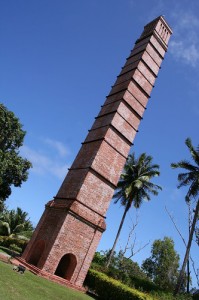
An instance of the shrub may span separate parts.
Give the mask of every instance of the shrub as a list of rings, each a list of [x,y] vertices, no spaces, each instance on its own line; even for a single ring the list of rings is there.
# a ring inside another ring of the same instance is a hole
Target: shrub
[[[97,271],[90,269],[88,273],[85,281],[85,285],[87,286],[92,290],[96,292],[99,297],[99,299],[108,300],[140,300],[150,300],[155,299],[146,294],[145,294],[134,289],[128,287],[118,281],[114,279],[110,278],[106,275]]]
[[[152,292],[151,295],[152,297],[153,295],[156,299],[161,300],[193,300],[192,295],[188,294],[181,294],[177,295],[174,297],[172,293],[167,291],[160,291],[158,292]]]
[[[22,248],[19,247],[15,244],[10,244],[9,249],[16,252],[21,253],[22,252]]]
[[[141,290],[147,292],[156,291],[160,291],[161,289],[159,287],[149,280],[142,278],[134,277],[130,277],[130,285],[135,287],[136,289]]]
[[[85,280],[84,285],[88,287],[92,291],[98,295],[100,300],[189,300],[193,299],[191,295],[182,294],[174,297],[171,293],[166,292],[162,291],[153,291],[148,294],[142,292],[135,289],[129,287],[114,279],[107,276],[107,275],[92,269],[90,269]]]
[[[96,262],[92,262],[92,266],[91,268],[98,271],[103,273],[112,278],[120,281],[124,284],[129,286],[130,287],[135,288],[139,290],[147,292],[152,291],[159,291],[160,289],[159,287],[154,284],[151,280],[146,277],[139,277],[133,276],[124,272],[113,267],[112,266],[107,269],[105,266],[101,265]]]
[[[27,244],[27,241],[25,240],[14,237],[0,236],[0,246],[2,246],[18,252],[21,253],[25,248]],[[14,249],[13,247],[14,244]],[[15,250],[16,249],[18,250]]]

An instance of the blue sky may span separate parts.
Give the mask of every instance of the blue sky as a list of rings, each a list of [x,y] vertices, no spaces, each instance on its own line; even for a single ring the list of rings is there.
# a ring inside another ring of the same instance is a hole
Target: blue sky
[[[173,30],[168,51],[157,79],[132,149],[138,155],[143,152],[153,156],[154,162],[160,165],[161,175],[155,182],[163,187],[163,191],[142,206],[138,212],[138,224],[136,228],[136,245],[135,250],[149,242],[151,243],[132,258],[140,264],[150,255],[151,245],[154,240],[168,235],[175,240],[175,247],[182,259],[185,251],[183,243],[165,210],[165,206],[172,215],[183,236],[187,238],[188,229],[187,216],[187,207],[184,200],[186,189],[179,190],[176,188],[178,170],[172,170],[169,164],[185,158],[189,159],[189,153],[184,143],[186,137],[191,137],[193,144],[198,146],[199,92],[199,2],[193,0],[169,1],[155,0],[117,0],[100,0],[70,1],[36,0],[32,1],[18,0],[0,1],[0,38],[1,42],[0,55],[1,59],[0,76],[0,101],[19,118],[27,132],[21,154],[29,159],[33,164],[28,181],[19,188],[15,189],[7,202],[10,208],[20,207],[29,213],[30,219],[36,225],[44,209],[45,204],[55,196],[65,176],[90,128],[124,63],[145,25],[159,15],[163,15]],[[120,205],[111,204],[107,216],[107,229],[102,238],[97,250],[105,250],[111,248],[123,211]],[[136,209],[132,209],[127,218],[118,245],[117,251],[126,245],[129,229],[136,220]],[[193,244],[192,257],[197,263],[198,257],[198,247]],[[193,274],[193,285],[197,285]]]

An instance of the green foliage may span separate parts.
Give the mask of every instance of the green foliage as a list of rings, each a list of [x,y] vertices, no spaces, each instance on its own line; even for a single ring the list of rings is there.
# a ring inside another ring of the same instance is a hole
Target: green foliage
[[[93,269],[103,273],[112,278],[118,280],[123,283],[129,286],[130,287],[135,288],[141,291],[147,291],[145,292],[159,290],[159,288],[152,282],[151,281],[141,269],[137,263],[132,261],[131,259],[124,257],[122,251],[120,251],[117,255],[115,251],[108,269],[107,267],[106,269],[106,262],[110,252],[108,251],[104,251],[106,252],[96,252],[91,266],[92,268]]]
[[[4,236],[0,236],[0,246],[10,249],[15,251],[15,249],[13,249],[13,245],[15,245],[14,248],[16,245],[17,249],[16,252],[22,253],[26,246],[28,242],[27,240],[22,239],[14,237],[8,236],[10,237]]]
[[[178,182],[179,180],[178,188],[184,187],[185,186],[189,186],[189,188],[185,198],[188,203],[191,199],[196,199],[199,195],[199,145],[195,149],[193,146],[190,138],[185,139],[185,143],[189,150],[191,155],[192,161],[193,159],[194,164],[192,164],[188,161],[186,160],[182,160],[177,163],[172,163],[171,166],[173,168],[181,168],[186,170],[186,173],[180,173],[178,176]]]
[[[28,213],[27,213],[21,210],[23,209],[18,208],[15,210],[10,210],[4,209],[4,210],[0,215],[0,245],[8,248],[17,252],[22,253],[26,246],[33,232],[33,226],[28,217]]]
[[[20,253],[22,252],[22,248],[19,247],[15,244],[10,244],[9,249],[15,252]]]
[[[33,226],[29,218],[28,217],[28,213],[24,211],[20,208],[18,206],[16,210],[12,209],[13,210],[4,209],[0,214],[0,235],[5,236],[11,236],[9,235],[16,236],[20,236],[20,238],[28,239],[28,236],[31,236],[33,231]]]
[[[132,204],[135,208],[139,208],[144,200],[150,201],[150,195],[158,195],[158,190],[161,190],[161,187],[153,183],[152,183],[151,179],[156,176],[160,175],[159,169],[159,165],[155,164],[152,164],[152,157],[147,155],[143,152],[137,159],[134,153],[129,155],[122,174],[121,175],[113,198],[116,199],[114,203],[120,202],[124,209],[124,213],[122,217],[116,237],[107,262],[107,268],[111,261],[113,253],[121,231],[126,215]]]
[[[193,300],[199,300],[199,293],[194,295],[193,296]]]
[[[193,299],[192,295],[188,294],[180,294],[176,296],[173,296],[173,293],[166,292],[162,291],[158,291],[156,292],[151,292],[150,295],[156,299],[161,300],[191,300]]]
[[[20,187],[22,183],[27,180],[28,176],[28,171],[32,164],[26,159],[22,158],[19,154],[19,149],[23,144],[23,142],[26,132],[22,130],[22,126],[20,123],[18,118],[16,118],[13,112],[7,110],[7,108],[0,103],[0,164],[0,201],[1,203],[6,200],[11,193],[11,186]]]
[[[187,138],[185,141],[185,143],[188,148],[190,152],[191,158],[193,160],[194,164],[193,164],[186,160],[182,160],[177,163],[172,163],[171,166],[173,169],[180,168],[184,169],[183,173],[178,174],[178,188],[188,186],[188,191],[186,194],[185,199],[188,203],[192,200],[196,203],[193,220],[191,226],[189,233],[189,238],[187,244],[186,251],[183,262],[182,267],[178,279],[175,290],[175,295],[178,293],[183,283],[186,265],[188,260],[194,233],[196,233],[196,240],[198,243],[197,230],[197,224],[199,216],[199,198],[198,200],[199,194],[199,145],[195,148],[193,147],[191,139]]]
[[[109,250],[104,252],[96,252],[92,263],[91,268],[86,278],[85,283],[89,288],[95,292],[100,295],[100,299],[112,299],[112,294],[114,295],[113,300],[121,299],[122,297],[118,291],[118,283],[115,285],[116,280],[123,284],[127,285],[126,288],[131,288],[138,291],[148,293],[150,298],[143,298],[147,299],[172,300],[189,300],[193,298],[189,295],[183,294],[173,297],[172,293],[166,291],[158,285],[152,282],[140,268],[138,264],[134,262],[130,259],[124,258],[121,251],[117,254],[114,252],[113,258],[109,267],[110,268],[105,267],[107,258],[109,255]],[[109,289],[110,293],[105,291],[101,294],[100,289]],[[105,275],[109,277],[109,281],[106,276],[105,278],[101,275]],[[126,299],[126,294],[122,299]],[[109,283],[105,283],[107,279]],[[168,241],[172,244],[171,240]],[[123,258],[124,260],[125,263],[123,263]],[[132,299],[137,299],[135,298],[129,298]]]
[[[109,277],[105,274],[92,269],[90,269],[85,280],[84,285],[88,287],[88,288],[100,297],[96,299],[103,300],[137,300],[137,299],[141,300],[145,299],[146,300],[191,300],[192,296],[190,295],[182,294],[175,297],[170,293],[160,290],[156,286],[156,290],[149,290],[147,294],[142,291],[138,291],[137,288],[131,288],[114,279]]]
[[[136,160],[134,152],[133,154],[129,155],[122,174],[118,183],[116,191],[114,195],[115,203],[119,202],[125,207],[131,208],[132,203],[138,209],[142,203],[144,199],[150,200],[150,194],[157,195],[157,191],[162,188],[157,185],[152,183],[151,180],[154,176],[159,176],[160,174],[159,169],[159,165],[155,164],[152,164],[152,157],[147,155],[143,152]]]
[[[109,267],[110,268],[106,268],[106,262],[109,256],[110,251],[104,251],[100,252],[96,252],[94,257],[93,259],[92,266],[96,266],[93,268],[100,270],[116,279],[118,279],[126,283],[125,278],[129,277],[129,276],[142,278],[147,279],[147,277],[136,262],[133,261],[129,258],[124,257],[123,252],[119,250],[119,253],[114,252],[111,263]]]
[[[146,273],[153,281],[153,282],[161,288],[167,290],[173,290],[177,280],[179,264],[179,256],[174,248],[174,241],[170,238],[166,237],[162,240],[155,240],[152,246],[151,253],[151,257],[146,259],[142,264],[142,268]]]
[[[155,299],[148,295],[131,288],[128,287],[116,280],[111,278],[104,274],[94,270],[90,269],[88,273],[85,281],[85,285],[87,286],[92,290],[96,292],[99,297],[99,299],[108,300],[150,300]]]

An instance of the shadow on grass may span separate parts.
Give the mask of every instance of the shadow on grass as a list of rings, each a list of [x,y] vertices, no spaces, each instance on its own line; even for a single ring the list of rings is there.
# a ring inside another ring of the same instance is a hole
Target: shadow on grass
[[[93,291],[89,290],[86,292],[86,294],[96,300],[100,299],[99,298]]]
[[[11,256],[12,257],[19,257],[21,254],[17,252],[2,246],[0,246],[0,250],[1,250],[5,253]]]

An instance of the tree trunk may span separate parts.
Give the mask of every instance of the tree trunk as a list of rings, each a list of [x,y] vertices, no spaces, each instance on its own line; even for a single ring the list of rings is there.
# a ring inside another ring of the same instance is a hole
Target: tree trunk
[[[106,268],[108,268],[110,264],[112,257],[114,253],[115,248],[120,234],[122,228],[126,215],[127,212],[129,208],[128,204],[125,208],[124,213],[121,220],[120,224],[115,240],[109,256],[108,259],[107,263],[106,264]]]
[[[196,207],[194,216],[191,228],[188,242],[184,259],[183,263],[178,279],[174,293],[174,295],[175,297],[178,292],[179,294],[180,289],[183,279],[185,271],[185,269],[189,256],[191,245],[193,238],[194,233],[197,220],[198,220],[199,208],[199,199],[196,206]]]
[[[187,291],[188,295],[190,291],[190,265],[189,267],[190,263],[189,258],[188,256],[187,265]]]

